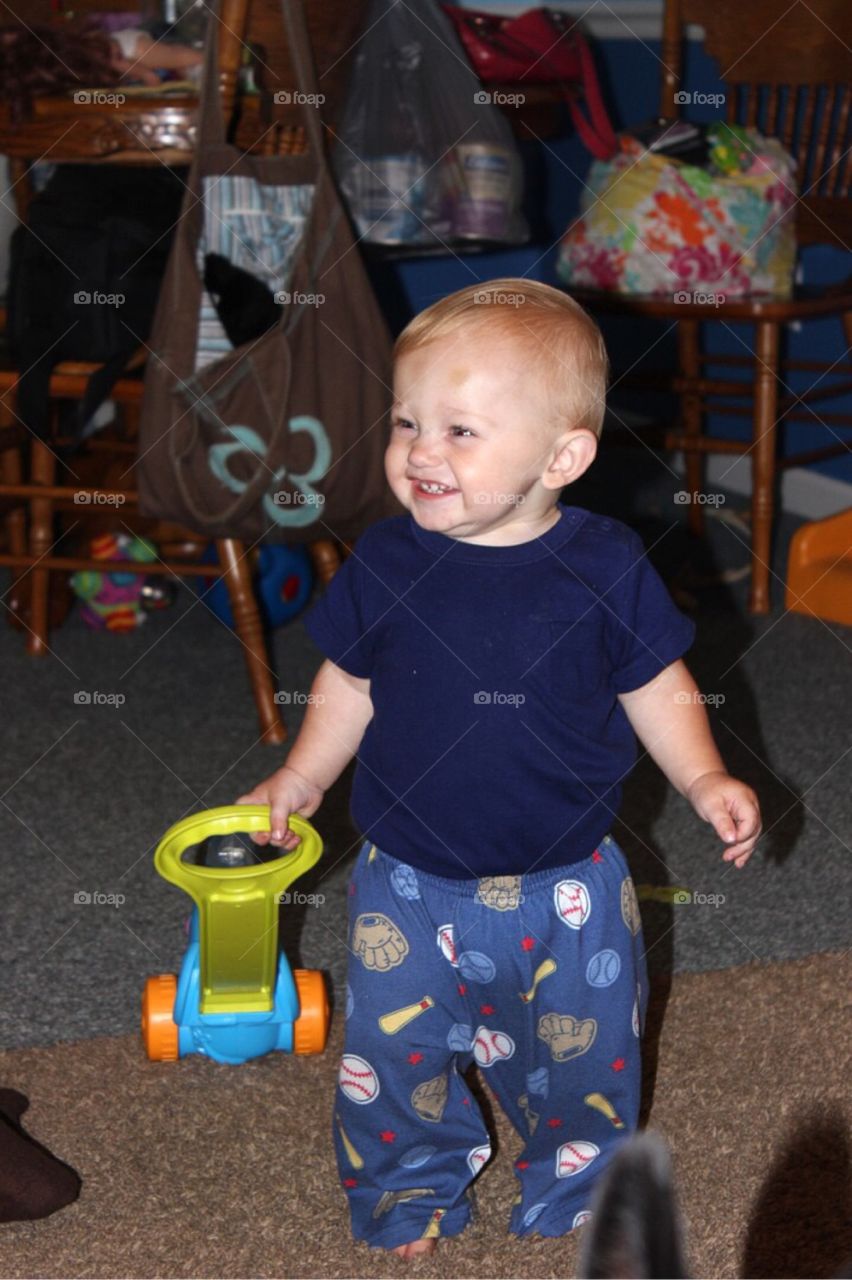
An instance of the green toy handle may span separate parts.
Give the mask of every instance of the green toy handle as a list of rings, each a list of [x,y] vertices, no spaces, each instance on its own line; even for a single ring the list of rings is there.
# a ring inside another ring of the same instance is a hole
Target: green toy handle
[[[270,830],[270,807],[262,805],[232,805],[189,816],[171,827],[157,846],[154,862],[162,877],[187,892],[198,907],[202,1014],[272,1011],[278,962],[278,910],[281,897],[295,880],[316,864],[322,853],[322,840],[311,824],[297,814],[290,815],[288,826],[302,838],[298,848],[272,861],[242,867],[222,868],[200,866],[180,860],[186,850],[210,837]]]

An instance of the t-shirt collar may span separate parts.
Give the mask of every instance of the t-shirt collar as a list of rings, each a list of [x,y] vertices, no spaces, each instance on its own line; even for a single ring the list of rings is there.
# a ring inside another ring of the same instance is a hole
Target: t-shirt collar
[[[554,553],[572,537],[585,519],[587,513],[581,509],[568,507],[561,502],[557,504],[561,518],[543,534],[526,542],[507,546],[493,546],[464,542],[441,533],[421,528],[410,515],[409,522],[412,535],[419,545],[436,557],[457,563],[497,566],[523,564],[539,560]]]

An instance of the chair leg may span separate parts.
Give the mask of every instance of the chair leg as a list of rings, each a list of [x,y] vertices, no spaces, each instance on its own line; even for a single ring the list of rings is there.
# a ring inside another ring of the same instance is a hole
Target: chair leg
[[[332,539],[324,537],[309,544],[308,549],[314,568],[320,583],[327,586],[342,563],[339,549]]]
[[[20,504],[13,507],[7,512],[4,521],[8,551],[15,555],[25,555],[27,551],[26,520],[25,504],[22,499]],[[23,445],[20,441],[16,442],[0,451],[0,478],[5,485],[17,485],[23,482],[22,451]],[[17,595],[15,585],[21,576],[22,571],[19,567],[10,570],[11,582],[6,594],[6,602],[12,613],[7,615],[9,622],[13,621]],[[0,406],[0,428],[4,428],[8,425],[5,419],[9,416]]]
[[[776,471],[779,328],[776,323],[764,321],[756,325],[756,354],[752,462],[752,568],[749,610],[755,614],[767,614],[770,608],[769,578],[775,496],[774,492]]]
[[[701,536],[705,533],[704,504],[696,500],[697,494],[702,491],[704,470],[703,454],[685,447],[686,491],[691,495],[688,516],[688,527],[693,534]],[[700,366],[699,321],[692,319],[680,320],[677,325],[677,337],[680,372],[686,377],[691,379],[700,377]],[[700,437],[702,433],[702,411],[699,396],[694,392],[684,392],[680,398],[680,411],[684,434],[688,436]]]
[[[262,626],[243,544],[235,539],[219,539],[216,543],[220,563],[228,591],[237,635],[242,645],[259,719],[262,740],[269,744],[280,744],[286,740],[287,734],[275,702],[273,684]]]
[[[49,605],[50,571],[36,566],[29,570],[30,586],[30,618],[27,639],[27,652],[34,656],[44,655],[48,649],[48,613]],[[29,552],[35,562],[50,552],[54,539],[53,516],[53,501],[48,498],[32,498],[30,504]],[[43,441],[34,440],[31,453],[31,483],[49,486],[55,483],[56,459],[50,448]]]

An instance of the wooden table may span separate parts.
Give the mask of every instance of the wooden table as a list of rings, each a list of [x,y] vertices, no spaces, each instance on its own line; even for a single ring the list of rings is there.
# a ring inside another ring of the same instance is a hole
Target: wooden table
[[[109,98],[121,93],[120,87],[94,91],[101,96],[90,104],[74,103],[72,95],[37,98],[31,118],[22,123],[13,123],[4,110],[0,110],[0,153],[9,157],[10,175],[19,215],[25,219],[31,188],[26,175],[34,162],[112,163],[151,166],[161,163],[170,166],[189,165],[195,145],[198,96],[189,92],[178,96],[158,94],[128,96],[124,102],[113,103]],[[269,154],[295,153],[304,149],[304,131],[301,125],[281,117],[270,120],[261,109],[259,96],[239,100],[235,110],[233,140],[241,149]]]
[[[0,114],[0,153],[7,155],[16,167],[38,160],[47,162],[68,161],[86,162],[105,160],[112,162],[149,164],[160,160],[168,164],[186,163],[195,145],[195,114],[198,102],[197,94],[174,97],[153,93],[149,97],[133,96],[116,105],[109,100],[122,93],[119,86],[91,92],[97,100],[84,106],[74,102],[71,94],[58,97],[42,97],[35,100],[32,117],[21,123],[13,123],[6,112]]]
[[[111,96],[124,93],[121,85],[94,91],[92,103],[75,103],[73,94],[35,98],[30,119],[12,123],[6,105],[0,100],[0,154],[8,155],[19,213],[24,217],[30,189],[24,177],[34,161],[57,162],[181,165],[190,162],[196,139],[197,95],[172,96],[154,91],[150,94],[125,93],[123,102]],[[232,140],[242,149],[275,155],[304,149],[304,138],[299,108],[273,101],[276,92],[294,88],[295,80],[282,24],[280,0],[220,0],[218,42],[223,110],[232,127]],[[340,117],[351,60],[364,28],[364,0],[308,0],[305,9],[310,39],[313,46],[319,86],[325,98],[320,114],[328,128]],[[259,95],[240,95],[237,86],[241,62],[248,44],[259,54],[255,74],[265,91],[263,108]],[[79,21],[102,0],[78,0],[74,7]]]

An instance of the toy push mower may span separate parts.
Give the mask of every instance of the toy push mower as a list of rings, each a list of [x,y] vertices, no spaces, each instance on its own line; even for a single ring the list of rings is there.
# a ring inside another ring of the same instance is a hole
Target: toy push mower
[[[311,824],[294,814],[288,824],[302,839],[297,849],[283,854],[275,847],[254,845],[249,833],[269,829],[269,807],[242,805],[214,809],[188,817],[171,827],[156,849],[154,864],[163,878],[185,890],[195,902],[180,976],[164,974],[148,979],[142,1001],[142,1032],[148,1059],[166,1061],[197,1052],[222,1063],[238,1064],[275,1050],[305,1054],[322,1052],[327,1039],[329,1012],[324,978],[319,971],[292,970],[278,944],[278,906],[290,884],[319,861],[323,843]]]

